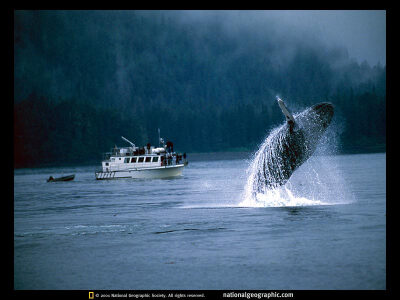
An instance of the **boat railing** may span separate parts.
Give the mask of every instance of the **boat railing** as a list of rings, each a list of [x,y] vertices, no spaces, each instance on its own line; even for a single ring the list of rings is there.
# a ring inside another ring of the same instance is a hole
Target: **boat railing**
[[[135,150],[134,150],[131,148],[112,148],[110,152],[107,152],[103,154],[103,160],[106,159],[110,159],[111,156],[118,157],[134,156],[149,155],[155,154],[150,152],[148,149],[144,148],[138,148]],[[121,150],[125,150],[127,151],[122,151],[121,153]]]
[[[166,155],[167,157],[170,155],[174,156],[174,157],[178,155],[180,157],[181,157],[180,161],[182,160],[186,160],[186,158],[183,158],[183,157],[182,153],[175,153],[177,152],[169,153],[161,153],[163,154],[149,153],[146,148],[146,150],[144,151],[140,151],[139,153],[133,152],[125,152],[121,153],[120,151],[116,151],[103,153],[103,161],[106,160],[110,160],[111,156],[116,157],[121,157],[140,156],[146,156],[150,155],[155,156],[155,155],[159,156],[162,155]],[[116,148],[119,149],[121,148]]]
[[[161,165],[157,165],[152,163],[148,163],[144,162],[139,165],[132,166],[131,164],[124,163],[118,164],[111,166],[106,167],[106,172],[123,171],[129,170],[131,169],[135,170],[136,169],[142,169],[158,167],[165,167],[179,165],[187,165],[187,159],[185,158],[180,159],[177,161],[171,157],[172,158],[167,158],[163,161]],[[103,172],[104,169],[100,169],[95,172]]]

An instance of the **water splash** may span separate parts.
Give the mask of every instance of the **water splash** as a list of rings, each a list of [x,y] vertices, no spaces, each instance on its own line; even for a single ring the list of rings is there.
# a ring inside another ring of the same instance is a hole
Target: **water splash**
[[[288,187],[284,186],[277,188],[268,190],[264,193],[256,193],[249,197],[245,197],[243,201],[237,206],[242,207],[287,207],[300,206],[323,205],[329,205],[333,203],[324,202],[319,200],[309,199],[305,197],[297,196],[293,195],[293,193]]]
[[[298,168],[284,185],[267,186],[262,179],[270,180],[283,177],[280,173],[284,172],[283,168],[277,168],[273,170],[267,170],[268,160],[273,160],[276,165],[284,165],[279,163],[282,158],[271,150],[277,147],[272,147],[271,143],[282,143],[279,135],[283,125],[273,129],[269,136],[261,145],[258,150],[254,155],[247,170],[247,180],[241,197],[242,201],[237,205],[240,207],[275,207],[298,206],[324,205],[345,204],[353,201],[354,198],[342,176],[335,157],[337,151],[338,133],[339,126],[333,124],[320,141],[319,145],[311,158]],[[268,178],[269,175],[274,178]]]

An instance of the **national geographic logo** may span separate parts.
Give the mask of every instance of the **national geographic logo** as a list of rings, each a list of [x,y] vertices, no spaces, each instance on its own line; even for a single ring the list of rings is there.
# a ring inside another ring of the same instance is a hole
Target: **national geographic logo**
[[[94,292],[89,292],[89,299],[94,299]]]

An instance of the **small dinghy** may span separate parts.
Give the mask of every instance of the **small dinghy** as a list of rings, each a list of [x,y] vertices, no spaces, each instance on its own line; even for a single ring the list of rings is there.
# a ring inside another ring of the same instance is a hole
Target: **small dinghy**
[[[74,179],[75,175],[76,174],[73,174],[71,175],[55,178],[54,179],[51,175],[47,181],[48,182],[65,181],[70,181]]]

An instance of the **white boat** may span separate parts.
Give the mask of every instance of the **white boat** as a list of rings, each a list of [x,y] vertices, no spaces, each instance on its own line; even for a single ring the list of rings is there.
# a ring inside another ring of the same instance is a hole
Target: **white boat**
[[[188,163],[186,158],[186,154],[177,153],[173,151],[173,143],[168,141],[165,145],[163,139],[159,138],[160,143],[158,148],[149,144],[145,147],[137,147],[127,139],[123,137],[120,137],[132,146],[128,147],[115,147],[109,152],[104,154],[104,158],[102,162],[102,169],[94,174],[97,180],[115,179],[122,178],[145,178],[150,179],[175,177],[181,175],[184,168]]]

